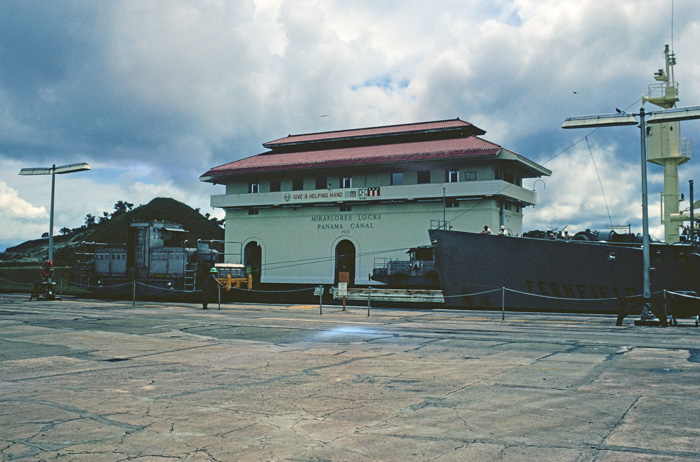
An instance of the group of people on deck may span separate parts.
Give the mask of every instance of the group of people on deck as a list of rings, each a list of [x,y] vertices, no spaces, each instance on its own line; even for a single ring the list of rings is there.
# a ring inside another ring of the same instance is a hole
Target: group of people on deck
[[[501,226],[499,231],[498,234],[500,236],[509,236],[510,234],[506,228],[504,227],[506,226]],[[492,232],[488,225],[485,225],[483,231],[482,229],[481,234],[488,234],[488,235],[492,234]]]
[[[544,238],[546,239],[557,240],[555,239],[569,240],[572,238],[567,229],[565,229],[558,235],[553,233],[551,229],[547,229]],[[499,236],[510,236],[509,231],[502,224],[498,233]],[[493,231],[485,224],[481,234],[491,235]]]
[[[547,229],[545,236],[545,239],[555,240],[559,239],[564,240],[571,240],[572,238],[568,231],[568,229],[564,229],[559,235],[555,234],[551,229]]]

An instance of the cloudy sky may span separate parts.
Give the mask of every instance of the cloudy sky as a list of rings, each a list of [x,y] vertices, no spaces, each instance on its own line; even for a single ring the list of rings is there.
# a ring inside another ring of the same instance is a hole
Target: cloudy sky
[[[663,66],[663,45],[672,44],[678,59],[675,78],[680,84],[681,106],[700,105],[700,61],[696,52],[700,37],[700,8],[695,0],[422,0],[81,0],[0,2],[0,250],[47,232],[51,177],[17,175],[21,167],[42,167],[87,161],[93,171],[57,176],[55,229],[81,227],[87,214],[101,215],[121,200],[143,205],[155,197],[172,197],[220,218],[224,213],[209,206],[209,195],[223,193],[222,187],[200,182],[198,177],[211,167],[262,152],[262,143],[291,134],[461,117],[488,132],[484,138],[551,168],[553,176],[526,186],[537,189],[539,205],[526,209],[525,229],[568,226],[575,230],[630,223],[638,229],[641,219],[639,131],[633,127],[609,128],[594,131],[560,129],[563,120],[570,116],[614,112],[616,108],[638,111],[654,72]],[[658,202],[664,175],[660,167],[649,165],[652,234],[661,238]],[[700,180],[700,160],[694,159],[681,168],[681,191],[687,193],[689,179]],[[683,136],[700,142],[700,120],[683,123]]]

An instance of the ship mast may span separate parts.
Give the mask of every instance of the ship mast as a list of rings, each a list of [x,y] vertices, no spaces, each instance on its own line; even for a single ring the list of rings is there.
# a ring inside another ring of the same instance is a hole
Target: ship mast
[[[680,242],[679,228],[684,217],[678,213],[680,200],[678,172],[678,166],[690,160],[691,154],[691,146],[689,140],[683,140],[680,136],[680,122],[674,121],[646,126],[647,161],[664,167],[664,189],[662,193],[662,203],[663,211],[661,219],[665,229],[665,242],[670,243]],[[649,84],[648,95],[642,95],[643,104],[648,102],[664,109],[674,108],[678,99],[678,85],[675,81],[674,74],[674,67],[676,63],[675,53],[666,44],[664,52],[665,67],[654,74],[654,79],[659,83]]]

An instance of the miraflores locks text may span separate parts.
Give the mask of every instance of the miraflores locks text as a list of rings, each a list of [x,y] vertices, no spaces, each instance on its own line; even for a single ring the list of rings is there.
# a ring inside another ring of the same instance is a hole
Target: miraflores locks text
[[[311,221],[316,223],[316,230],[340,230],[344,233],[348,233],[352,230],[374,229],[374,223],[382,219],[381,213],[361,213],[357,214],[352,214],[342,215],[338,214],[328,215],[315,215],[311,217]]]

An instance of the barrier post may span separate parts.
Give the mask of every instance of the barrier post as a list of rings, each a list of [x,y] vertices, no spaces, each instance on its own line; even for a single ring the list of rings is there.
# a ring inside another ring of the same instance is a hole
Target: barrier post
[[[370,285],[368,288],[368,301],[367,312],[367,316],[370,317],[371,303],[371,292],[372,288]]]
[[[133,280],[133,301],[132,306],[135,306],[136,298],[136,280]]]
[[[219,284],[217,284],[218,290],[218,310],[222,309],[221,308],[221,285]]]
[[[60,301],[62,301],[63,297],[63,278],[61,278],[60,283]]]
[[[502,287],[502,321],[506,320],[505,319],[505,287]]]
[[[338,272],[338,288],[340,293],[343,297],[343,307],[342,311],[346,311],[346,304],[347,288],[350,281],[349,272]]]
[[[665,289],[663,289],[663,301],[664,311],[664,315],[666,322],[668,319],[667,298],[667,290]]]
[[[324,314],[323,313],[323,308],[322,299],[324,290],[324,286],[317,286],[314,290],[314,295],[318,295],[319,297],[319,305],[320,315]]]
[[[342,311],[346,311],[346,300],[348,289],[347,291],[347,286],[348,284],[344,282],[339,282],[338,285],[338,295],[342,296],[343,303],[343,307]]]

